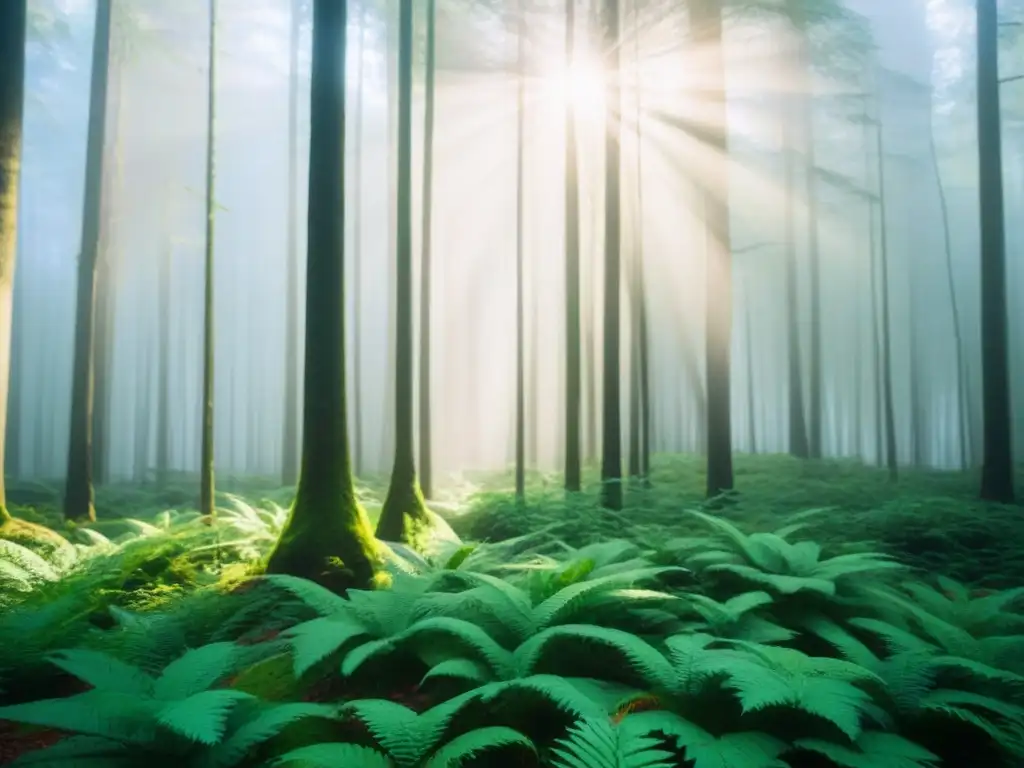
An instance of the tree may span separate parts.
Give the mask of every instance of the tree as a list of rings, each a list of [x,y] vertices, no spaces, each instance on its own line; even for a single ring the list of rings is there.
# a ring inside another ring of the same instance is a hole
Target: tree
[[[618,0],[605,0],[604,46],[606,89],[605,123],[604,313],[603,399],[602,426],[601,502],[604,507],[614,510],[621,510],[623,501],[622,478],[620,395],[621,372],[620,359],[621,249],[620,232],[620,100],[620,45]]]
[[[431,319],[432,261],[433,159],[436,63],[436,0],[427,0],[427,20],[425,104],[423,151],[422,230],[420,324],[419,421],[419,450],[421,487],[424,497],[431,498],[433,490],[432,433],[431,422]]]
[[[71,417],[64,505],[65,519],[95,519],[92,476],[92,445],[94,384],[94,331],[96,308],[96,276],[99,247],[101,203],[103,191],[103,154],[105,143],[107,97],[111,24],[111,0],[97,0],[95,28],[92,53],[92,67],[87,142],[82,230],[77,279],[73,369],[72,376]]]
[[[400,0],[399,29],[399,104],[398,127],[396,263],[395,428],[395,445],[392,471],[388,490],[377,526],[377,536],[384,540],[418,544],[428,525],[428,515],[416,474],[413,426],[413,340],[411,204],[412,75],[413,59],[413,0]]]
[[[579,199],[576,136],[576,120],[572,99],[565,99],[565,191],[565,269],[566,329],[565,431],[564,486],[567,492],[578,492],[581,488],[581,433],[582,359],[581,336],[580,235]],[[565,0],[565,65],[568,72],[575,54],[575,0]]]
[[[209,0],[209,26],[208,94],[205,200],[204,316],[203,349],[202,411],[200,474],[200,512],[205,515],[213,515],[215,511],[214,458],[214,347],[215,339],[214,280],[215,168],[215,106],[216,84],[216,0]]]
[[[298,155],[299,51],[301,24],[300,0],[292,0],[289,43],[288,161],[287,216],[287,265],[285,311],[284,415],[282,429],[282,484],[294,485],[298,477],[299,465],[298,406],[298,318],[299,306],[298,221]]]
[[[367,2],[359,2],[359,15],[357,22],[359,37],[357,52],[356,93],[353,139],[355,153],[352,183],[355,191],[352,209],[353,235],[353,336],[353,405],[354,415],[353,432],[354,442],[353,451],[354,469],[357,476],[364,467],[362,396],[362,251],[363,136],[364,90],[364,55],[366,40]]]
[[[713,0],[700,0],[691,5],[691,20],[695,42],[704,46],[707,52],[707,78],[708,150],[713,158],[714,170],[705,182],[704,196],[708,236],[706,240],[707,267],[705,365],[707,408],[707,458],[706,491],[709,498],[733,489],[730,386],[730,345],[732,310],[731,261],[728,197],[728,125],[721,7]]]
[[[1004,209],[1002,170],[1001,119],[998,60],[998,17],[996,0],[977,0],[977,100],[981,253],[981,321],[983,400],[983,456],[980,494],[982,499],[1006,503],[1014,501],[1010,403]]]
[[[18,201],[21,161],[25,66],[25,44],[27,20],[27,0],[8,0],[0,4],[0,524],[11,521],[6,505],[6,492],[3,475],[12,335],[13,286],[17,248]]]
[[[266,572],[291,574],[323,581],[342,575],[346,584],[364,587],[371,584],[382,554],[364,510],[359,505],[353,484],[348,443],[346,399],[344,268],[344,161],[347,4],[331,0],[314,0],[311,88],[308,233],[302,459],[296,495],[287,522],[267,564]]]
[[[515,396],[515,498],[521,502],[525,499],[525,365],[524,334],[524,253],[523,232],[524,210],[524,127],[525,97],[525,57],[524,50],[526,33],[525,4],[520,0],[518,11],[517,55],[516,136],[516,284],[515,307],[516,347]]]

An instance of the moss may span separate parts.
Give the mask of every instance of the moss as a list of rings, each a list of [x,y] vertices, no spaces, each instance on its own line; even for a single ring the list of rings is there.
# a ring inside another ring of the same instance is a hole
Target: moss
[[[362,507],[354,500],[337,499],[337,510],[314,509],[299,494],[292,508],[285,526],[266,564],[266,573],[284,573],[309,579],[340,593],[351,587],[364,588],[372,586],[383,559],[381,547],[376,540],[368,517]]]
[[[45,526],[8,516],[0,525],[0,538],[18,544],[36,552],[45,553],[67,546],[67,541],[59,534]]]
[[[399,477],[396,473],[381,511],[376,532],[377,538],[386,541],[400,542],[409,546],[418,551],[423,551],[428,545],[434,526],[434,519],[427,506],[418,482],[413,474],[412,479]]]

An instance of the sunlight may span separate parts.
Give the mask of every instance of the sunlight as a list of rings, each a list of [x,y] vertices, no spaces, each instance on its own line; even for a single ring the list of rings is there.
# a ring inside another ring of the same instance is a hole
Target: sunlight
[[[567,104],[571,105],[578,119],[590,122],[596,122],[604,119],[604,107],[605,103],[603,78],[599,67],[587,61],[576,61],[569,68],[561,67],[546,75],[542,82],[542,95],[545,102],[560,110]]]

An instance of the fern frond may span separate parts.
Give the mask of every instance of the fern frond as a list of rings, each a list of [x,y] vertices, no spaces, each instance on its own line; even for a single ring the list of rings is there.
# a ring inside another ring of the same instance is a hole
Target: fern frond
[[[492,726],[473,730],[455,737],[435,752],[427,762],[424,768],[459,768],[467,762],[475,759],[481,754],[513,747],[536,754],[536,748],[531,740],[521,733],[511,728],[499,726]]]
[[[293,724],[310,718],[327,719],[336,719],[338,715],[338,707],[329,705],[299,702],[275,705],[265,709],[235,730],[223,741],[205,753],[200,768],[232,768],[237,765],[256,747],[279,735],[284,729]]]
[[[164,705],[157,714],[157,722],[169,730],[194,742],[210,745],[218,743],[226,733],[229,715],[235,706],[242,701],[256,701],[255,697],[241,691],[229,689],[203,691],[183,699]]]
[[[674,768],[673,755],[660,747],[659,740],[637,731],[614,727],[607,719],[585,719],[576,722],[569,730],[566,737],[558,739],[552,753],[554,768]]]
[[[0,719],[23,724],[40,726],[87,736],[100,737],[127,743],[144,744],[154,740],[156,733],[154,718],[157,709],[151,701],[127,694],[95,690],[69,697],[35,701],[0,708]]]
[[[647,686],[667,690],[673,686],[675,677],[671,665],[657,649],[633,634],[615,629],[583,624],[567,624],[546,629],[521,645],[515,652],[515,663],[520,675],[526,675],[535,671],[552,644],[565,643],[571,649],[564,652],[567,657],[576,653],[586,653],[586,645],[599,645],[616,653],[622,660]]]
[[[293,768],[337,768],[341,766],[348,768],[395,768],[395,763],[385,755],[371,748],[352,744],[336,743],[326,743],[306,746],[288,752],[272,761],[271,766]]]
[[[939,768],[940,758],[925,748],[896,734],[879,731],[866,731],[861,734],[854,747],[829,742],[819,739],[800,739],[793,744],[800,749],[820,754],[841,768],[877,768],[882,765],[886,768]]]
[[[786,764],[779,761],[778,757],[788,747],[784,742],[766,733],[760,732],[744,732],[726,733],[719,738],[673,712],[655,711],[626,715],[619,728],[635,733],[648,734],[656,732],[664,734],[672,739],[677,747],[685,750],[686,758],[693,762],[694,768],[780,768]]]
[[[62,670],[87,683],[95,689],[144,697],[152,696],[155,683],[154,679],[140,670],[107,654],[85,649],[72,649],[58,652],[48,657],[48,661]]]
[[[238,646],[227,642],[208,644],[188,651],[165,667],[155,684],[154,695],[157,699],[168,700],[183,699],[206,690],[230,673],[239,659]]]
[[[281,574],[273,574],[260,577],[261,579],[294,595],[321,615],[326,616],[345,609],[348,601],[314,582],[293,576]]]
[[[315,665],[332,654],[342,649],[353,641],[365,638],[369,633],[368,628],[354,616],[342,611],[328,616],[322,616],[295,626],[282,633],[282,637],[289,641],[293,655],[294,676],[299,678]]]

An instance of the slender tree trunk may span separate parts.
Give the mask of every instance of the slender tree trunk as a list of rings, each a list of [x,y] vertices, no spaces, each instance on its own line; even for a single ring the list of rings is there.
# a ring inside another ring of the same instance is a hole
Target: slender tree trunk
[[[876,129],[881,240],[880,286],[882,310],[883,403],[886,446],[886,462],[890,478],[894,481],[898,478],[898,457],[895,427],[892,363],[892,342],[890,312],[888,233],[885,187],[885,162],[883,128],[880,113],[876,119]]]
[[[524,118],[525,68],[524,51],[526,28],[524,3],[520,0],[518,8],[519,16],[517,61],[516,142],[516,263],[516,367],[515,414],[515,498],[521,502],[525,499],[525,391],[524,316],[523,224],[524,214]]]
[[[722,27],[722,12],[716,0],[698,0],[691,11],[697,43],[704,45],[709,54],[708,67],[710,91],[707,95],[711,136],[709,149],[717,166],[713,177],[720,181],[714,197],[705,192],[707,243],[706,337],[705,341],[708,445],[707,456],[707,497],[714,497],[733,488],[730,386],[730,345],[732,310],[731,261],[728,185],[728,125]]]
[[[159,331],[158,350],[159,362],[157,386],[157,402],[156,477],[159,488],[166,485],[170,464],[171,439],[170,434],[170,384],[171,370],[170,359],[171,337],[171,267],[172,251],[169,231],[168,238],[160,257],[158,293],[158,315]]]
[[[282,429],[282,484],[288,486],[295,485],[299,474],[298,395],[299,380],[298,321],[299,306],[298,175],[299,54],[301,23],[301,0],[291,0],[289,58],[288,161],[287,263],[285,317],[284,415]]]
[[[217,0],[209,0],[209,22],[208,99],[206,165],[206,197],[204,307],[202,413],[200,480],[200,513],[212,516],[215,512],[214,455],[214,346],[215,342],[214,283],[215,163],[215,100],[216,88]]]
[[[25,0],[7,0],[0,4],[0,469],[4,466],[8,392],[11,358],[13,291],[17,249],[18,201],[21,164],[27,12]],[[7,508],[3,472],[0,470],[0,524],[11,520]],[[13,443],[14,452],[18,450],[18,444]]]
[[[377,537],[387,541],[399,541],[418,546],[428,524],[427,512],[417,477],[415,462],[413,419],[413,334],[411,204],[411,178],[413,30],[413,0],[400,0],[399,45],[399,89],[398,148],[396,268],[395,427],[395,452],[390,482],[376,531]]]
[[[801,96],[785,97],[782,118],[784,160],[785,218],[785,287],[788,377],[788,410],[789,454],[799,458],[809,458],[810,451],[804,406],[802,360],[799,329],[799,297],[797,281],[796,218],[796,171],[795,144],[793,126],[793,100]]]
[[[423,169],[420,321],[419,422],[419,438],[420,482],[423,494],[427,499],[433,496],[433,474],[431,382],[432,237],[433,181],[436,60],[436,0],[427,0],[427,33]]]
[[[602,433],[601,502],[606,509],[619,510],[623,507],[622,478],[620,395],[621,368],[620,360],[621,246],[620,221],[620,118],[619,47],[620,41],[618,0],[605,0],[604,43],[606,89],[605,126],[604,319],[604,332]]]
[[[576,134],[576,118],[572,101],[566,98],[564,121],[565,151],[565,267],[566,289],[566,369],[564,485],[567,492],[581,491],[581,406],[582,384],[580,238],[579,194]],[[567,72],[571,69],[575,53],[575,0],[565,0],[565,64]]]
[[[755,371],[754,366],[752,309],[750,281],[748,280],[744,298],[745,344],[747,375],[747,406],[749,441],[749,449],[751,454],[758,454],[758,447],[756,425]]]
[[[345,111],[347,4],[331,0],[313,0],[313,43],[311,84],[308,229],[304,383],[301,469],[293,508],[265,570],[269,573],[284,573],[314,579],[337,590],[346,586],[369,587],[382,556],[365,513],[359,505],[353,483],[348,442],[346,399],[344,268]]]
[[[948,203],[941,173],[931,116],[929,116],[929,149],[931,162],[935,175],[942,220],[945,256],[945,271],[951,306],[952,314],[957,374],[957,394],[959,453],[961,469],[966,469],[971,463],[970,449],[973,426],[967,395],[963,337],[955,283]]]
[[[639,421],[640,442],[639,459],[639,472],[646,485],[650,478],[651,426],[649,353],[645,257],[644,218],[645,211],[643,188],[644,175],[643,156],[643,110],[642,83],[640,67],[640,24],[639,3],[634,0],[634,51],[636,143],[637,209],[636,234],[637,242],[637,265],[636,286],[638,301],[637,333]]]
[[[86,182],[82,222],[81,252],[79,256],[72,389],[71,417],[64,508],[65,519],[94,520],[92,469],[92,431],[93,427],[95,298],[96,272],[98,258],[103,177],[102,171],[105,140],[111,18],[111,0],[98,0],[92,56],[92,67],[85,178]]]
[[[979,184],[981,219],[981,325],[983,392],[983,426],[984,448],[980,494],[982,499],[1005,503],[1014,501],[1008,337],[1004,209],[998,55],[998,13],[996,0],[977,0],[977,89]]]
[[[353,137],[354,152],[352,184],[355,190],[355,196],[352,205],[353,247],[353,331],[352,335],[353,353],[353,380],[352,384],[354,421],[353,427],[354,445],[354,465],[357,478],[364,472],[365,464],[363,409],[362,316],[363,312],[362,291],[362,226],[364,101],[365,97],[364,80],[364,64],[366,33],[366,4],[364,0],[359,5],[358,27],[359,37],[357,53],[356,92]]]

